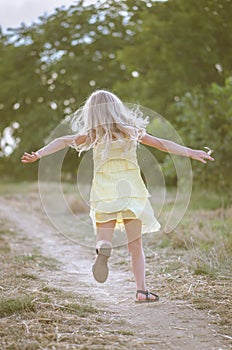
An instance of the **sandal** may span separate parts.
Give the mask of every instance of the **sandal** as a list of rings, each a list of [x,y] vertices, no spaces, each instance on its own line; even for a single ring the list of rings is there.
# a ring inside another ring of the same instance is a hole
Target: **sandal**
[[[159,300],[159,296],[157,294],[150,292],[141,290],[137,290],[136,294],[136,298],[135,302],[138,303],[155,302]],[[146,299],[140,300],[138,299],[138,295],[139,293],[144,294],[146,297]],[[151,298],[151,296],[155,296],[155,298]]]
[[[107,241],[102,240],[97,243],[96,249],[97,255],[97,256],[93,265],[92,268],[93,275],[96,281],[100,283],[104,283],[106,280],[108,276],[109,271],[107,263],[111,253],[112,247],[111,243]]]

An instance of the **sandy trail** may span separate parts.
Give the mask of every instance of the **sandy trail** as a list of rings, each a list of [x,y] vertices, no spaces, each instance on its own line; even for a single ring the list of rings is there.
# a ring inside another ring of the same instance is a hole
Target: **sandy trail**
[[[104,310],[113,319],[121,319],[125,321],[125,330],[134,331],[136,344],[141,343],[140,349],[149,349],[162,350],[177,349],[188,350],[194,349],[215,350],[226,349],[216,331],[209,325],[210,321],[209,316],[202,311],[196,310],[185,302],[169,300],[160,297],[160,302],[148,304],[135,304],[134,283],[131,277],[131,272],[121,272],[114,267],[114,250],[110,265],[112,269],[106,284],[99,284],[92,278],[91,267],[95,252],[90,252],[73,243],[58,233],[51,224],[41,219],[41,212],[37,214],[32,208],[25,211],[25,204],[11,196],[0,197],[0,209],[4,217],[18,228],[19,234],[28,237],[28,243],[32,249],[39,248],[42,254],[48,257],[56,258],[60,263],[59,269],[53,273],[45,274],[41,276],[49,285],[71,291],[77,291],[90,298],[94,306]],[[136,347],[132,343],[127,345],[129,350]]]

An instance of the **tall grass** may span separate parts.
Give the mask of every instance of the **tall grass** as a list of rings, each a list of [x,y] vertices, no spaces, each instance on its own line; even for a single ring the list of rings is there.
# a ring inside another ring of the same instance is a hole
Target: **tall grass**
[[[193,194],[190,205],[184,217],[176,229],[169,233],[162,233],[156,236],[152,243],[154,247],[172,250],[181,250],[186,251],[186,262],[190,270],[195,273],[205,275],[213,276],[226,275],[232,275],[232,208],[231,203],[227,200],[225,208],[225,202],[222,197],[214,193],[209,193],[205,196],[198,192]]]

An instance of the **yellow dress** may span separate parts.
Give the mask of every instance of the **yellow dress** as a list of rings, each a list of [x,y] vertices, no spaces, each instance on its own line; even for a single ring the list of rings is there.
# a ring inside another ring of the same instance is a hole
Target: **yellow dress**
[[[100,143],[93,149],[94,171],[92,185],[90,195],[90,216],[96,228],[96,222],[105,222],[116,219],[118,227],[122,227],[123,219],[132,219],[137,218],[141,220],[142,224],[142,233],[159,231],[160,225],[156,219],[149,200],[150,195],[142,179],[136,153],[137,142],[130,140],[116,140],[111,142],[111,147],[106,157],[102,157],[105,147],[105,143]],[[127,144],[125,149],[125,142]]]

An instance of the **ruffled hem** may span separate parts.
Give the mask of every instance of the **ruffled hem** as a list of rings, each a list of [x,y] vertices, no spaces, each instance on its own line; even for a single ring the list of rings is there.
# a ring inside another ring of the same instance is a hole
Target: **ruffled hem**
[[[142,231],[141,229],[142,234],[147,233],[160,231],[159,230],[161,226],[155,217],[153,210],[150,203],[147,199],[143,200],[134,199],[130,199],[130,203],[127,203],[127,206],[120,209],[116,211],[109,211],[109,208],[103,208],[101,205],[101,209],[97,207],[91,208],[90,212],[90,216],[93,222],[94,229],[96,234],[96,222],[105,222],[113,220],[116,220],[116,229],[120,229],[121,231],[125,230],[123,223],[123,219],[137,219],[141,220],[142,224]],[[101,218],[99,221],[99,216]]]

